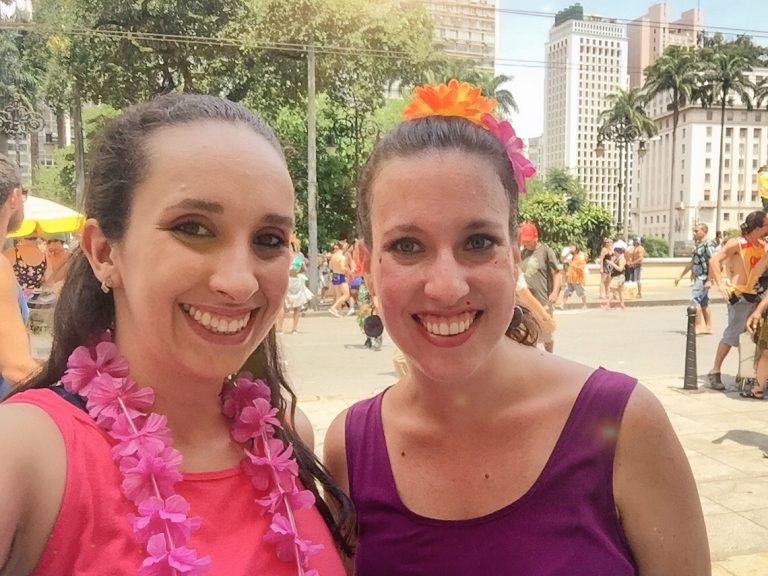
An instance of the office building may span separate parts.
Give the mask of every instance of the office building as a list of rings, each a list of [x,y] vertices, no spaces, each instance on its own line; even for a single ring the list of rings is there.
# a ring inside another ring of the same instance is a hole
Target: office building
[[[720,111],[718,107],[705,109],[695,106],[688,106],[681,111],[677,133],[675,166],[671,167],[672,137],[672,113],[666,109],[667,100],[655,100],[649,112],[659,128],[658,137],[648,142],[646,155],[639,165],[638,187],[639,191],[638,226],[640,234],[668,238],[669,218],[672,218],[672,245],[682,247],[690,240],[692,227],[697,222],[704,222],[709,226],[710,232],[736,230],[749,212],[762,208],[757,189],[757,169],[768,162],[768,110],[750,110],[737,98],[733,105],[726,110],[723,150],[723,179],[720,223],[716,222],[720,149]],[[754,69],[748,76],[753,82],[768,77],[768,69]],[[669,193],[670,173],[674,169],[672,198]]]
[[[495,59],[496,17],[496,0],[432,0],[424,3],[426,10],[433,16],[435,41],[443,47],[445,52],[451,56],[470,59],[477,63],[478,67],[493,71]]]
[[[628,41],[626,25],[618,23],[615,19],[585,15],[581,6],[577,4],[557,14],[546,45],[546,62],[543,149],[540,174],[545,174],[550,167],[565,167],[580,180],[587,192],[589,200],[604,206],[620,221],[621,217],[620,202],[631,201],[630,194],[619,195],[619,149],[611,142],[605,142],[605,154],[600,158],[596,153],[598,131],[601,125],[600,113],[608,107],[606,97],[618,89],[628,87]],[[631,189],[632,162],[630,162],[629,179]]]
[[[652,5],[646,14],[634,20],[628,27],[629,51],[628,65],[630,78],[630,87],[641,87],[644,81],[644,70],[658,59],[668,46],[696,46],[703,30],[703,13],[699,8],[693,8],[683,13],[680,19],[670,22],[668,5],[664,3]]]

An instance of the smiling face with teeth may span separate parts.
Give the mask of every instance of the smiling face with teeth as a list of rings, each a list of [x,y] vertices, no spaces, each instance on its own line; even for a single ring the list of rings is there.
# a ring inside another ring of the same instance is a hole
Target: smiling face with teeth
[[[408,158],[395,158],[383,162],[372,184],[371,219],[372,249],[367,262],[367,283],[378,298],[380,311],[388,332],[417,371],[434,380],[452,380],[465,378],[488,363],[498,344],[503,341],[513,313],[515,298],[517,248],[510,239],[509,224],[510,205],[503,187],[491,164],[478,155],[451,150],[425,152]]]
[[[116,340],[122,354],[128,357],[135,379],[150,378],[164,372],[191,379],[220,379],[237,370],[268,333],[284,300],[291,256],[288,244],[293,228],[293,187],[284,161],[270,143],[246,126],[222,121],[202,121],[159,129],[146,141],[148,164],[145,175],[134,191],[129,223],[123,239],[109,247],[116,318]]]

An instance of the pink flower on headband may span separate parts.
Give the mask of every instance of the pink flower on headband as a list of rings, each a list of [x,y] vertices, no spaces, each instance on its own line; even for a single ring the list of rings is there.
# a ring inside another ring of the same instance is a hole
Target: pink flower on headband
[[[529,160],[523,155],[523,142],[516,135],[515,131],[509,122],[505,121],[500,122],[492,115],[487,113],[483,115],[482,120],[486,128],[504,145],[509,159],[512,165],[519,194],[526,194],[526,186],[525,181],[536,174],[536,170]]]

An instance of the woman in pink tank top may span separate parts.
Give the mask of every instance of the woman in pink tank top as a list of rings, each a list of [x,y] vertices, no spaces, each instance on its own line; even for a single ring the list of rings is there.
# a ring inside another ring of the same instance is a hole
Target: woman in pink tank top
[[[360,178],[358,201],[360,231],[364,239],[366,284],[376,297],[387,332],[407,359],[408,373],[379,396],[356,404],[333,421],[325,440],[325,462],[338,482],[349,491],[358,513],[359,534],[354,561],[356,576],[520,575],[531,576],[623,576],[649,574],[709,575],[710,567],[705,525],[691,470],[660,403],[631,377],[581,365],[537,349],[537,328],[527,312],[515,306],[515,287],[519,263],[517,201],[533,171],[511,126],[492,117],[493,102],[479,96],[479,89],[453,81],[446,86],[418,88],[402,122],[376,144]]]
[[[295,397],[282,374],[273,327],[285,297],[291,253],[288,243],[294,228],[294,191],[281,148],[272,130],[242,106],[216,97],[176,93],[130,107],[108,125],[93,151],[85,203],[86,221],[79,250],[73,254],[56,313],[52,354],[43,370],[0,407],[0,574],[19,576],[97,576],[210,575],[343,576],[344,570],[338,550],[348,551],[354,522],[350,499],[337,488],[294,428]],[[244,364],[256,366],[260,373],[235,375]]]

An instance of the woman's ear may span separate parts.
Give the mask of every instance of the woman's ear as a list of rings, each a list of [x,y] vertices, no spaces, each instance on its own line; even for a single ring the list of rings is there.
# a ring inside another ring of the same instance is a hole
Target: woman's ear
[[[106,237],[100,227],[97,219],[89,218],[85,223],[80,244],[82,250],[89,262],[96,278],[101,282],[106,282],[113,288],[120,284],[120,277],[115,262],[115,256],[113,244]]]

